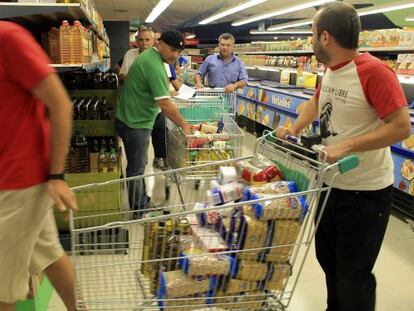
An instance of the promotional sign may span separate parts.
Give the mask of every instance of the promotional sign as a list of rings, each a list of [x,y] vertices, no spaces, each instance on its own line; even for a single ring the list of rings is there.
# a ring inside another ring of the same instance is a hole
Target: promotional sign
[[[258,101],[277,107],[280,107],[295,113],[299,113],[305,107],[306,103],[309,99],[308,97],[304,96],[302,97],[289,95],[281,92],[273,91],[270,89],[266,89],[260,88],[258,91]]]
[[[237,110],[237,114],[245,116],[254,121],[256,117],[255,118],[256,112],[256,105],[254,102],[238,97],[237,98],[237,106],[236,104]]]
[[[412,129],[412,134],[406,139],[399,143],[393,145],[392,150],[392,155],[394,162],[394,187],[395,187],[413,196],[414,196],[414,126]]]

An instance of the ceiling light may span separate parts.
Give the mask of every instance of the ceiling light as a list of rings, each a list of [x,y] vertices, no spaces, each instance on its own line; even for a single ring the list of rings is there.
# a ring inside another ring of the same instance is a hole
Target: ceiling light
[[[403,2],[392,3],[394,5],[381,5],[357,10],[358,15],[361,16],[371,15],[381,13],[399,10],[410,8],[414,7],[414,2],[403,1]],[[301,20],[303,21],[285,23],[272,26],[267,29],[271,31],[284,29],[296,27],[301,26],[313,24],[313,20]]]
[[[239,5],[221,12],[213,15],[199,22],[199,24],[200,24],[204,25],[221,18],[235,13],[257,5],[267,1],[269,0],[251,0]]]
[[[158,4],[154,7],[152,11],[146,19],[145,21],[146,23],[150,23],[154,22],[157,17],[174,1],[172,0],[160,0]]]
[[[406,17],[405,20],[408,21],[414,21],[414,16],[410,17]]]
[[[283,8],[269,13],[258,15],[253,16],[240,20],[236,21],[232,23],[232,26],[238,26],[242,25],[256,21],[269,18],[286,14],[317,6],[330,2],[335,1],[335,0],[316,0],[308,2],[307,2],[297,5]]]
[[[312,32],[309,28],[309,30],[303,29],[285,29],[287,30],[282,30],[268,31],[252,30],[251,29],[250,34],[256,35],[279,34],[312,34]]]
[[[184,38],[188,39],[192,39],[196,37],[197,36],[193,33],[194,34],[189,34]]]
[[[358,10],[357,11],[359,16],[363,16],[376,14],[405,9],[414,7],[414,1],[399,1],[401,2],[388,3],[390,4],[382,5],[378,5]]]
[[[275,25],[268,28],[269,31],[273,31],[278,30],[290,28],[312,24],[313,20],[301,20],[303,21],[296,22],[292,22]]]

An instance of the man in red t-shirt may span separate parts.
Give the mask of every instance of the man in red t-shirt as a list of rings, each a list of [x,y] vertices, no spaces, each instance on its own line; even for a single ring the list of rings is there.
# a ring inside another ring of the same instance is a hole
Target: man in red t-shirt
[[[0,310],[13,310],[15,302],[26,299],[29,291],[29,274],[44,271],[64,302],[68,310],[75,310],[74,273],[70,260],[63,250],[59,242],[53,212],[53,203],[62,211],[67,207],[73,210],[77,209],[76,198],[63,179],[64,165],[71,134],[71,102],[55,71],[48,65],[49,59],[31,35],[23,28],[13,23],[0,21],[0,93],[2,97],[0,104],[0,261]]]
[[[330,195],[322,215],[315,237],[315,245],[317,258],[326,276],[328,311],[344,310],[375,311],[376,280],[372,270],[380,250],[388,221],[392,201],[393,163],[389,146],[410,136],[410,124],[406,99],[395,73],[378,59],[368,54],[359,54],[358,49],[360,22],[356,10],[349,4],[335,1],[321,8],[315,16],[312,27],[313,35],[312,40],[313,50],[318,61],[325,64],[326,69],[322,82],[315,95],[307,104],[291,128],[277,128],[277,136],[284,138],[287,134],[297,135],[319,115],[320,125],[319,130],[325,146],[327,161],[332,163],[349,154],[357,154],[360,160],[359,166],[346,174],[334,178],[332,173],[326,173],[324,182],[333,188]],[[324,193],[319,200],[323,203]]]

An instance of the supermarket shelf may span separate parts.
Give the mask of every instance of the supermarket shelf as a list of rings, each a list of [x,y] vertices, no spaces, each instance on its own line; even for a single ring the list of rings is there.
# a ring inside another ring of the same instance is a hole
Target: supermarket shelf
[[[87,64],[50,64],[49,66],[54,68],[61,69],[70,69],[77,68],[81,69],[81,68],[89,72],[94,71],[98,69],[103,72],[107,71],[110,67],[110,58],[95,62],[94,62]]]
[[[37,25],[42,27],[46,26],[48,27],[52,24],[58,25],[61,21],[65,19],[86,21],[90,24],[97,35],[109,46],[108,41],[98,31],[97,26],[96,26],[84,7],[82,3],[6,3],[0,2],[0,19],[6,19],[17,22],[17,23],[30,26]]]
[[[387,46],[383,47],[370,47],[360,48],[359,51],[364,52],[414,52],[414,47],[412,46]]]
[[[279,67],[267,66],[246,66],[246,69],[256,69],[266,71],[286,71],[296,73],[297,71],[296,69]],[[323,76],[323,73],[317,73],[317,75],[322,76]],[[308,71],[303,71],[306,72]]]
[[[313,54],[313,50],[283,50],[279,51],[236,51],[235,54],[252,55],[277,55],[300,54]],[[384,47],[370,47],[360,48],[359,51],[362,52],[414,52],[414,47],[412,46],[388,46]]]
[[[267,66],[246,66],[246,69],[256,69],[266,71],[287,71],[295,73],[298,71],[296,69],[288,68],[277,67]],[[400,74],[396,76],[398,76],[400,83],[405,84],[414,84],[414,75],[410,76],[411,75],[400,75]],[[323,76],[323,73],[319,73],[321,72],[317,73],[319,76]]]
[[[298,54],[313,54],[313,50],[286,50],[282,51],[253,51],[239,52],[241,51],[234,52],[235,54],[252,55],[263,55],[261,54],[270,55],[279,55]]]

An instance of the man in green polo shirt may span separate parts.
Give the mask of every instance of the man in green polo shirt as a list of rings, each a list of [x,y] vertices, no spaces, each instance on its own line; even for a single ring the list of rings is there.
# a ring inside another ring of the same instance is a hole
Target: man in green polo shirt
[[[127,160],[127,177],[143,175],[147,161],[147,153],[151,134],[155,119],[160,109],[172,121],[182,128],[185,134],[191,134],[190,125],[186,122],[170,99],[170,92],[167,83],[167,76],[164,63],[174,63],[179,56],[180,51],[184,48],[184,39],[181,33],[175,30],[170,30],[162,34],[157,48],[149,48],[137,57],[128,72],[128,77],[125,81],[124,89],[116,113],[116,125],[117,131],[124,143]],[[144,179],[129,181],[128,192],[130,205],[132,210],[141,210],[147,208],[149,198],[146,193]]]

